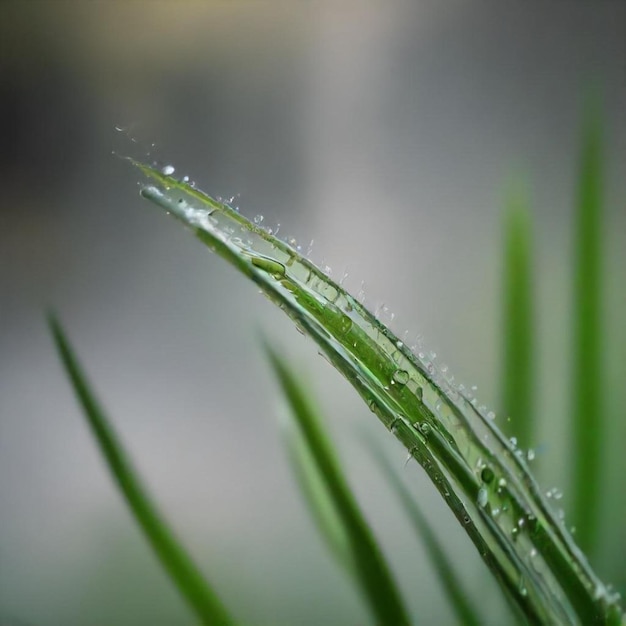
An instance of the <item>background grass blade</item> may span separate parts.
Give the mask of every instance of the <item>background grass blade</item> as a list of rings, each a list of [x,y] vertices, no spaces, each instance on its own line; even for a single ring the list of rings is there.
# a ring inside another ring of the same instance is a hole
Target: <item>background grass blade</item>
[[[213,590],[207,584],[198,568],[176,540],[150,500],[135,473],[105,414],[98,404],[72,348],[55,316],[50,314],[48,322],[60,357],[88,422],[115,481],[142,531],[170,578],[203,624],[214,626],[227,626],[235,624]]]
[[[351,577],[356,577],[348,536],[327,489],[309,449],[306,441],[298,430],[296,424],[291,422],[285,426],[285,444],[290,464],[295,478],[313,519],[320,534],[325,541],[332,555]]]
[[[344,477],[329,440],[317,418],[316,412],[302,388],[283,359],[266,343],[265,349],[300,430],[340,519],[345,528],[345,534],[348,538],[355,572],[365,597],[378,624],[400,626],[410,623],[405,607],[386,562],[358,506]]]
[[[572,509],[578,544],[590,555],[596,546],[599,505],[602,494],[601,458],[605,425],[602,392],[603,369],[602,362],[601,312],[602,308],[601,277],[601,232],[603,167],[602,156],[602,121],[597,103],[593,102],[587,108],[584,124],[583,145],[580,164],[575,239],[574,312],[574,327],[572,415],[573,448],[571,457],[573,461],[572,484],[573,504]]]
[[[449,600],[449,604],[457,615],[460,624],[467,626],[480,626],[483,622],[464,591],[461,584],[456,575],[454,566],[448,558],[436,535],[423,515],[414,498],[377,444],[371,436],[363,438],[373,457],[378,464],[392,489],[396,494],[413,526],[417,536],[422,542],[426,549],[427,554]]]
[[[527,450],[533,443],[533,389],[532,378],[533,340],[534,336],[532,319],[533,313],[533,302],[531,286],[531,230],[530,217],[525,196],[520,188],[511,188],[507,200],[505,219],[504,277],[503,292],[503,332],[504,344],[503,357],[501,407],[504,428],[508,435],[516,438],[519,446]]]

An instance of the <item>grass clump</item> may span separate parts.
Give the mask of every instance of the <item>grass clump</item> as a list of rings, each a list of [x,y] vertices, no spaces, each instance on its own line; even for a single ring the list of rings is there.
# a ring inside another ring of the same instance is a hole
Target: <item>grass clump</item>
[[[367,309],[296,250],[225,204],[165,172],[132,160],[148,179],[140,193],[188,227],[202,242],[248,277],[304,331],[316,342],[329,361],[346,377],[374,414],[421,465],[517,611],[531,624],[626,624],[618,596],[602,583],[541,491],[528,466],[525,451],[508,438],[465,390],[456,385],[427,358],[414,354]],[[319,527],[336,557],[358,586],[377,624],[408,624],[412,622],[381,551],[357,505],[314,408],[298,380],[274,347],[266,345],[267,355],[294,417],[286,439],[294,471]],[[585,131],[579,197],[576,290],[576,352],[574,363],[573,455],[575,504],[574,513],[581,546],[591,552],[597,543],[598,484],[601,480],[600,458],[604,417],[601,409],[599,238],[602,172],[599,118],[592,115]],[[206,624],[235,623],[159,517],[133,473],[108,422],[95,402],[58,322],[52,319],[51,326],[63,363],[118,486],[160,560],[201,621]],[[533,338],[531,280],[530,224],[525,200],[516,195],[510,202],[505,241],[505,358],[502,401],[505,414],[511,414],[520,445],[529,446],[533,433]],[[476,625],[482,622],[434,531],[429,527],[414,500],[376,448],[373,453],[427,549],[434,568],[461,623]]]

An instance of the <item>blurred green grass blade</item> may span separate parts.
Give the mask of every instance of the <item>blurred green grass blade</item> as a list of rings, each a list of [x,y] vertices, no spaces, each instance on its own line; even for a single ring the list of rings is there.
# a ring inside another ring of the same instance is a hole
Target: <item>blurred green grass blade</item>
[[[532,322],[533,308],[531,269],[531,225],[527,199],[522,189],[512,188],[509,192],[507,200],[505,219],[503,335],[504,346],[502,378],[501,412],[504,419],[502,423],[507,434],[516,438],[519,447],[526,450],[532,445],[533,427],[533,400],[532,367],[534,335]]]
[[[573,468],[572,484],[573,506],[573,523],[576,528],[577,542],[587,554],[592,554],[596,546],[600,504],[603,492],[602,485],[601,461],[605,427],[605,415],[603,410],[602,385],[603,380],[601,318],[602,303],[601,282],[601,239],[603,168],[602,153],[602,121],[598,103],[594,102],[587,107],[584,123],[583,140],[578,185],[575,243],[574,310],[572,398]]]
[[[116,483],[141,529],[164,568],[184,598],[204,625],[225,626],[235,624],[213,590],[207,584],[198,568],[176,540],[172,532],[158,513],[136,475],[108,419],[95,398],[71,346],[60,324],[54,315],[49,315],[48,322],[60,357],[87,420]]]
[[[292,470],[310,513],[322,537],[325,541],[331,553],[339,563],[353,578],[356,574],[351,556],[349,540],[346,534],[346,529],[343,525],[327,489],[305,440],[297,429],[297,424],[290,423],[286,426],[285,441],[288,457]]]
[[[388,482],[400,501],[418,536],[426,549],[427,554],[448,598],[450,605],[459,619],[459,623],[465,626],[480,626],[483,622],[464,591],[461,584],[456,575],[454,565],[448,558],[441,544],[417,504],[414,498],[373,438],[365,437],[366,444]]]
[[[300,430],[341,521],[345,528],[345,533],[349,540],[351,553],[358,580],[378,624],[399,626],[410,623],[405,607],[387,564],[360,510],[344,477],[331,445],[322,426],[318,421],[316,412],[288,365],[266,342],[265,349]]]

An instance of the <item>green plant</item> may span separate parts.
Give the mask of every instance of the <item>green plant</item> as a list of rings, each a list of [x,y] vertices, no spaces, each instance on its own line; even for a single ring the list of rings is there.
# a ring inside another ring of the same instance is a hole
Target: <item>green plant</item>
[[[227,205],[213,199],[168,173],[132,160],[148,179],[140,193],[185,224],[203,243],[246,275],[306,333],[317,343],[330,362],[347,378],[377,417],[423,467],[514,606],[530,623],[561,624],[626,624],[618,598],[598,579],[562,522],[543,495],[528,466],[526,452],[502,434],[489,413],[485,413],[467,390],[455,386],[426,356],[415,354],[355,299],[297,251]],[[294,467],[313,513],[332,550],[363,592],[377,624],[409,624],[409,619],[386,563],[352,496],[314,410],[277,351],[267,347],[269,358],[292,409],[297,434],[287,437]],[[207,584],[199,581],[194,567],[171,536],[141,490],[85,380],[60,326],[52,319],[52,329],[64,363],[105,457],[133,512],[175,582],[203,623],[233,623]],[[526,442],[532,433],[530,355],[523,343],[513,341],[513,333],[531,338],[528,233],[521,208],[516,208],[510,223],[508,242],[508,349],[503,401],[510,412],[518,410]],[[600,201],[599,125],[594,117],[586,136],[581,174],[580,245],[580,284],[597,295],[597,244]],[[425,541],[453,606],[463,623],[480,623],[441,547],[393,476],[388,477]],[[591,389],[577,399],[576,472],[581,485],[599,479],[599,439],[587,451],[582,433],[588,425],[590,408],[597,409],[600,367],[584,374]],[[579,359],[598,343],[597,296],[592,303],[579,299]],[[581,487],[575,515],[585,547],[592,548],[597,530],[588,509],[596,506],[593,490]]]

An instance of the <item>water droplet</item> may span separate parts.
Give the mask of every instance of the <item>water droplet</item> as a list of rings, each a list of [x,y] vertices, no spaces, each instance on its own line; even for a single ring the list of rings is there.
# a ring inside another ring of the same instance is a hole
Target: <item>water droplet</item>
[[[481,477],[482,481],[488,484],[492,482],[495,476],[493,471],[492,469],[488,467],[484,467],[481,472]]]
[[[170,176],[175,172],[175,168],[171,165],[166,165],[162,168],[161,172],[165,175]]]
[[[496,415],[494,411],[489,411],[487,414],[487,418],[490,420],[494,420],[496,416]]]
[[[266,272],[275,278],[280,278],[284,276],[286,271],[285,267],[283,264],[266,257],[252,257],[251,260],[252,265]]]
[[[507,482],[505,478],[500,478],[498,482],[498,486],[501,488],[503,488],[507,486]]]
[[[428,436],[431,430],[431,429],[430,425],[426,422],[422,422],[418,427],[420,431],[424,436]]]
[[[409,375],[407,371],[398,369],[393,374],[393,382],[399,385],[405,385],[409,380]]]
[[[189,176],[185,175],[182,179],[182,180],[184,183],[188,183],[189,181]]]
[[[514,448],[518,447],[517,446],[518,441],[516,437],[511,437],[509,441],[510,441],[511,446]]]
[[[525,581],[523,576],[521,576],[519,581],[518,588],[518,592],[519,592],[521,596],[525,597],[528,593],[525,585]]]
[[[481,487],[478,492],[477,501],[477,503],[479,507],[484,508],[486,505],[488,501],[488,496],[487,489],[483,487]]]
[[[423,388],[421,387],[417,387],[415,391],[415,394],[418,400],[421,402],[423,398]]]
[[[352,327],[353,322],[352,321],[347,315],[342,315],[340,319],[339,325],[339,329],[341,334],[345,334],[349,332]]]
[[[534,460],[535,458],[535,453],[534,449],[530,448],[527,452],[527,460],[530,462]]]
[[[253,219],[254,224],[259,225],[263,222],[264,217],[261,215],[256,215]]]

